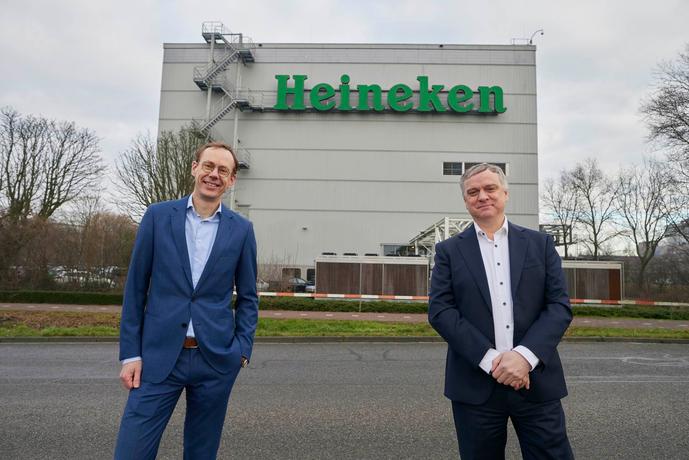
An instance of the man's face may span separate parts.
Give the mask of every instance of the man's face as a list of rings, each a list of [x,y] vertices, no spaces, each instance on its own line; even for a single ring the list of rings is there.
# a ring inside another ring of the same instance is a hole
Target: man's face
[[[477,221],[484,221],[502,217],[504,214],[505,205],[508,199],[508,192],[500,183],[499,177],[496,173],[486,170],[471,177],[465,181],[464,186],[465,186],[464,199],[466,207],[472,217]]]
[[[231,153],[226,149],[214,147],[209,147],[202,152],[198,161],[193,161],[191,173],[195,180],[194,192],[198,194],[201,198],[211,201],[215,201],[220,199],[227,188],[234,184],[236,177],[230,174],[234,167],[234,162]]]

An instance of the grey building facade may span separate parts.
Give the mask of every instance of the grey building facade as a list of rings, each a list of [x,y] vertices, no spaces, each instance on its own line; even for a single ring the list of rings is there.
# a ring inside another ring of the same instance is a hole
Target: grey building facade
[[[322,44],[249,43],[228,34],[222,39],[204,34],[205,43],[164,45],[159,130],[174,130],[194,120],[207,125],[212,137],[236,146],[243,164],[233,193],[228,193],[224,202],[254,222],[259,248],[259,263],[278,262],[297,267],[310,267],[322,252],[383,254],[392,245],[408,243],[418,232],[447,216],[468,218],[458,186],[459,175],[469,164],[483,161],[504,164],[511,187],[507,213],[512,222],[533,228],[538,228],[538,175],[535,46],[496,45]],[[305,109],[294,109],[303,95]],[[501,89],[483,94],[478,87]],[[277,109],[281,96],[288,109]],[[490,110],[480,111],[483,103],[490,104]],[[435,96],[447,110],[441,112]]]

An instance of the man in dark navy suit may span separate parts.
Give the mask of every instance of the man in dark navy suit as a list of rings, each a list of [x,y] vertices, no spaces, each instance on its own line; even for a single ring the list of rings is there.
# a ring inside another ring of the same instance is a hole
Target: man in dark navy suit
[[[503,171],[495,165],[482,163],[467,170],[461,178],[460,186],[467,209],[474,221],[465,231],[436,245],[435,263],[432,275],[429,306],[429,322],[448,343],[445,384],[445,396],[451,400],[461,459],[504,459],[508,417],[513,422],[524,459],[572,459],[573,455],[566,432],[564,414],[560,400],[568,394],[557,347],[572,318],[561,262],[550,236],[509,223],[503,210],[508,199],[508,184]]]
[[[143,217],[138,231],[125,287],[120,339],[121,380],[129,394],[121,424],[115,452],[115,459],[154,459],[165,427],[183,390],[186,394],[186,414],[184,426],[184,459],[214,459],[218,449],[231,389],[241,367],[246,367],[251,355],[258,314],[258,299],[256,291],[256,245],[253,228],[250,222],[222,205],[222,194],[236,182],[237,160],[229,145],[219,143],[209,143],[197,149],[191,170],[195,183],[192,195],[179,200],[159,203],[150,206]],[[233,288],[236,288],[236,301],[232,309]]]

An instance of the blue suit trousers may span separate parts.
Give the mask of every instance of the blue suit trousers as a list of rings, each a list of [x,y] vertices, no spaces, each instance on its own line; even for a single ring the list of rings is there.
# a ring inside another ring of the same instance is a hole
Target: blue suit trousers
[[[153,383],[146,381],[146,365],[144,361],[140,388],[130,390],[120,427],[114,456],[115,460],[130,460],[155,459],[163,432],[173,412],[181,393],[185,389],[187,406],[184,427],[184,459],[195,460],[216,459],[231,390],[241,367],[239,362],[228,374],[221,374],[207,364],[198,348],[182,350],[170,375],[162,383]]]

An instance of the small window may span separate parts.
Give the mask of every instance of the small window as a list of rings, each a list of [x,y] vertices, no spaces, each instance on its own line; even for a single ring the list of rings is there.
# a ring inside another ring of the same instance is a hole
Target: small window
[[[443,162],[443,175],[462,175],[463,171],[461,162]]]
[[[465,162],[464,165],[464,171],[466,171],[472,167],[476,165],[483,163],[481,162]],[[507,174],[507,164],[505,163],[499,163],[487,162],[495,165],[502,169],[505,174],[506,176]]]

